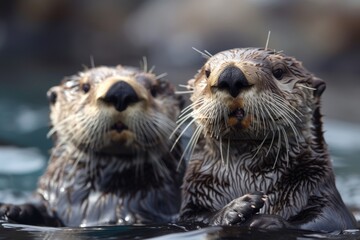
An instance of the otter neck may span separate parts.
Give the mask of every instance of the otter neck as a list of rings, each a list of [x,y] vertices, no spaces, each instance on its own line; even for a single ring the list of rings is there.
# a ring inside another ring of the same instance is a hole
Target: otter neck
[[[243,161],[247,161],[252,165],[253,159],[257,159],[256,163],[258,167],[273,168],[277,166],[277,165],[286,166],[292,163],[292,159],[296,158],[302,154],[313,155],[314,152],[319,153],[326,153],[326,144],[324,143],[322,135],[319,136],[319,129],[315,127],[314,128],[302,129],[298,129],[299,135],[296,135],[291,132],[284,137],[284,135],[280,133],[274,133],[274,137],[270,137],[262,140],[259,139],[253,140],[248,139],[244,140],[206,138],[207,153],[212,156],[208,159],[220,159],[224,162],[230,162]],[[320,123],[317,127],[321,127]]]
[[[155,151],[151,152],[143,150],[132,154],[124,155],[114,155],[107,153],[97,153],[89,151],[80,151],[76,146],[71,146],[64,144],[66,145],[55,146],[50,160],[50,164],[55,165],[60,164],[67,167],[61,167],[64,169],[72,169],[63,174],[73,178],[71,170],[74,173],[79,173],[78,169],[84,169],[80,172],[95,180],[99,178],[105,178],[101,175],[98,175],[99,171],[105,173],[110,176],[117,175],[119,179],[117,180],[125,179],[124,183],[133,181],[134,184],[141,183],[149,174],[153,179],[152,184],[165,178],[170,178],[168,170],[172,171],[177,166],[168,166],[168,162],[169,157],[165,156],[161,151]]]
[[[116,156],[123,159],[136,157],[135,156],[139,153],[146,152],[142,149],[136,149],[124,146],[115,145],[111,146],[104,147],[101,149],[93,149],[90,147],[82,145],[78,145],[78,146],[73,145],[70,147],[76,149],[73,151],[79,151],[83,153],[84,154],[91,155],[95,155],[99,157]]]

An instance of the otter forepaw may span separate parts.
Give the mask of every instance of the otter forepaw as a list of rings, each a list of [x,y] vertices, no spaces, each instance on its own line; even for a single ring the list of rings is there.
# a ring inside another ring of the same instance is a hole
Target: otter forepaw
[[[10,222],[17,222],[17,219],[19,219],[21,210],[19,206],[11,204],[0,204],[0,219],[3,220]]]
[[[214,215],[210,222],[211,225],[232,225],[245,222],[260,210],[263,206],[267,198],[268,197],[261,192],[253,192],[233,200]]]
[[[1,204],[0,202],[0,220],[4,220],[11,223],[29,224],[34,225],[38,225],[59,226],[60,224],[56,219],[54,220],[49,216],[44,216],[40,209],[39,209],[35,206],[31,204],[13,205],[15,204]]]

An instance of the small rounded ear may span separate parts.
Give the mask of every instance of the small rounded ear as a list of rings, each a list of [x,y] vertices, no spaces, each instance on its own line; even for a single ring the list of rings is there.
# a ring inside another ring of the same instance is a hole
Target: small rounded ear
[[[50,88],[47,92],[47,96],[48,100],[51,105],[55,104],[57,100],[57,88],[59,87],[54,87]]]
[[[312,87],[315,89],[313,94],[314,94],[315,97],[320,97],[326,88],[326,84],[322,79],[315,77],[313,77],[312,82]]]

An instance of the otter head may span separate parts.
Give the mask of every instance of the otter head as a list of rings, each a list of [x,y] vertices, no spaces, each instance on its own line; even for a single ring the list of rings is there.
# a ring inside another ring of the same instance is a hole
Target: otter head
[[[118,66],[113,68],[107,67],[99,67],[90,69],[65,79],[59,86],[52,87],[48,92],[51,109],[50,116],[52,128],[50,134],[55,136],[56,144],[71,144],[84,151],[108,154],[127,154],[151,148],[168,149],[169,144],[169,137],[175,126],[176,119],[180,110],[180,100],[175,96],[173,87],[167,82],[148,72],[143,72],[135,68]]]
[[[310,136],[314,124],[313,113],[319,106],[319,99],[325,88],[325,82],[315,77],[303,67],[301,63],[293,58],[277,52],[269,50],[250,48],[244,49],[233,49],[221,52],[209,57],[207,61],[199,71],[195,78],[189,81],[189,88],[193,90],[192,99],[192,110],[182,113],[193,117],[197,123],[198,129],[202,129],[203,133],[211,138],[223,140],[225,139],[245,141],[251,140],[262,141],[276,137],[290,138],[305,134],[307,130]]]

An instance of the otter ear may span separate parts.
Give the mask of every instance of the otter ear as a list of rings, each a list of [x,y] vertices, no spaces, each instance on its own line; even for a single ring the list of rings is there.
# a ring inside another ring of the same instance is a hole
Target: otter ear
[[[316,97],[320,97],[326,88],[326,84],[322,79],[315,77],[313,77],[312,82],[312,86],[315,90],[314,91],[314,96]]]
[[[194,88],[195,80],[196,79],[192,79],[188,80],[188,87],[189,89],[193,89]]]
[[[47,97],[50,104],[53,105],[56,103],[57,99],[57,88],[59,87],[54,87],[50,88],[47,92]]]

